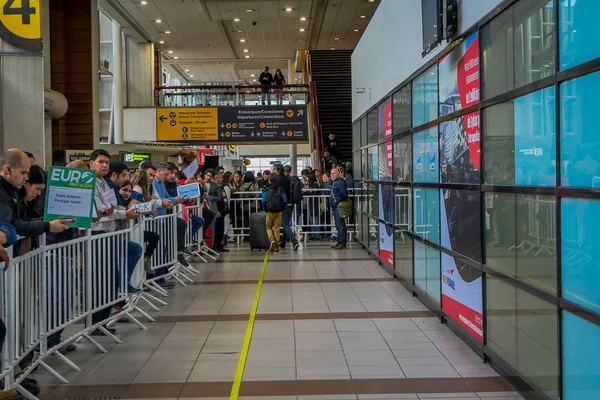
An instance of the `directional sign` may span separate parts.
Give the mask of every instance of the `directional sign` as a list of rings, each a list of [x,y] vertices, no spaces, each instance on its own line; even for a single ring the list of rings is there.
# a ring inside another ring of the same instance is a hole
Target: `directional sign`
[[[218,141],[219,128],[218,123],[218,109],[214,107],[192,108],[157,108],[156,112],[157,120],[157,141],[210,141],[214,142]]]
[[[37,51],[41,50],[41,39],[42,35],[41,18],[42,9],[40,0],[0,0],[0,39],[5,40],[12,45],[23,50]]]
[[[294,143],[307,142],[309,137],[306,109],[306,105],[287,105],[289,106],[217,107],[156,108],[157,141],[188,141],[210,143],[283,143]]]

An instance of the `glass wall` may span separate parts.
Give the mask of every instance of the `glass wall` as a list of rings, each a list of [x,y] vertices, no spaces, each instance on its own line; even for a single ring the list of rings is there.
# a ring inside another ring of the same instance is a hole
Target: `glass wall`
[[[510,368],[505,374],[517,374],[541,395],[549,399],[589,400],[600,398],[600,290],[600,234],[600,139],[596,118],[600,104],[600,47],[595,45],[593,32],[600,9],[600,0],[519,0],[468,34],[458,44],[419,70],[355,123],[355,163],[362,164],[360,190],[365,194],[357,205],[359,242],[417,293],[430,307],[442,313],[452,329],[461,331],[472,346],[479,347],[484,354]]]

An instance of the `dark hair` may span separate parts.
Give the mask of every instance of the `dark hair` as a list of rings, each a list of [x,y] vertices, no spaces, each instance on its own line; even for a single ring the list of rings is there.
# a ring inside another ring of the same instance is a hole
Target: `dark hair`
[[[228,171],[223,174],[223,183],[224,185],[228,185],[231,183],[233,174],[229,171]]]
[[[269,170],[264,170],[263,173],[263,175],[271,175],[271,171]]]
[[[279,175],[282,175],[284,171],[284,167],[280,164],[278,164],[274,166],[274,170],[276,170]]]
[[[188,177],[182,172],[184,171],[182,171],[178,173],[178,179],[182,180],[184,179],[188,179]]]
[[[170,166],[169,163],[165,162],[160,162],[157,167],[157,171],[160,170],[166,170],[164,169],[170,170]]]
[[[95,161],[98,157],[103,156],[109,158],[110,158],[110,155],[106,150],[102,149],[96,149],[91,153],[90,157],[90,161]]]
[[[206,169],[205,172],[205,176],[208,172],[209,173],[214,177],[215,174],[214,170],[209,168],[210,169]]]
[[[219,170],[223,169],[224,170],[225,169],[224,166],[218,166],[214,169],[218,171]]]
[[[301,172],[301,175],[308,175],[309,171],[307,169],[303,169]]]
[[[176,164],[175,164],[171,162],[166,163],[168,164],[168,168],[171,172],[175,171],[179,171],[179,169]]]
[[[118,175],[122,173],[124,170],[128,170],[128,168],[126,164],[120,161],[111,161],[109,165],[109,168],[108,177],[110,177],[115,173]]]
[[[133,185],[131,181],[127,180],[128,181],[125,181],[123,185],[118,189],[120,189],[126,186],[131,186],[133,190]]]
[[[151,169],[156,170],[156,166],[154,166],[150,160],[146,160],[142,162],[141,162],[139,166],[140,169],[146,170]]]
[[[28,183],[31,184],[46,184],[46,177],[47,177],[46,173],[43,168],[37,165],[32,165],[30,168],[28,175]]]
[[[255,181],[255,177],[253,172],[249,171],[244,175],[243,182],[244,183],[253,182]]]
[[[34,155],[30,152],[24,151],[24,153],[28,156],[26,157],[31,158],[35,160],[35,159]]]
[[[269,182],[273,184],[276,184],[278,182],[279,178],[280,177],[276,174],[271,174],[269,178]]]

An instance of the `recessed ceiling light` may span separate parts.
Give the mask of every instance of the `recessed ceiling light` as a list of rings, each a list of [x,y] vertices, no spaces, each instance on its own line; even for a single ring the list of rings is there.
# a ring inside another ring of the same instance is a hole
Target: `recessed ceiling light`
[[[339,37],[335,37],[335,38],[333,39],[337,41],[341,39]]]
[[[185,69],[184,72],[189,72],[189,69]]]
[[[366,15],[361,15],[360,18],[363,19],[367,18]]]
[[[159,42],[160,44],[164,44],[166,42],[164,40],[160,40]]]
[[[250,51],[248,49],[244,49],[243,51],[244,53],[248,53]]]
[[[372,2],[371,3],[376,1],[374,0],[368,0],[368,2]]]
[[[306,17],[302,17],[301,16],[300,21],[305,21],[308,19]]]
[[[238,18],[234,18],[234,20],[232,21],[236,22],[240,22],[240,19]]]
[[[255,77],[255,74],[252,74],[249,76],[254,77]]]
[[[292,9],[294,8],[289,7],[285,8],[285,11],[287,12],[291,12],[294,10]]]
[[[155,22],[158,23],[162,23],[162,20],[160,19],[156,19]]]
[[[140,1],[141,5],[147,5],[147,1],[141,1],[141,3]]]
[[[251,81],[255,82],[258,80],[254,79]]]
[[[302,28],[301,27],[300,32],[305,32],[305,30],[306,29]]]
[[[169,34],[172,32],[168,30],[164,32],[166,33],[164,34]]]
[[[238,33],[243,33],[243,30],[237,30]]]
[[[175,55],[174,59],[178,59],[180,57],[176,56]]]
[[[168,52],[169,54],[173,54],[173,50],[169,50]]]
[[[247,9],[244,11],[248,12],[252,12],[255,10],[251,9]]]
[[[358,32],[361,30],[358,29],[354,29],[354,32]]]
[[[334,47],[332,47],[331,50],[336,50],[336,48]]]
[[[245,58],[247,58],[247,59],[251,57],[248,55],[246,55]]]
[[[245,43],[246,40],[244,39],[240,39],[240,40],[241,43]]]
[[[191,74],[188,76],[192,77],[195,75]]]

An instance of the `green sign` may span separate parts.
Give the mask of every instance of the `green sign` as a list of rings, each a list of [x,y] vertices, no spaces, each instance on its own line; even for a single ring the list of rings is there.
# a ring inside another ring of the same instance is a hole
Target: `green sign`
[[[61,218],[69,219],[68,226],[87,229],[91,228],[94,205],[94,201],[96,178],[96,172],[88,170],[57,167],[52,166],[49,171],[46,195],[46,201],[44,221],[49,222],[56,219]]]
[[[146,153],[123,152],[122,152],[119,152],[121,161],[127,163],[141,162],[147,160],[151,159],[151,155]]]

